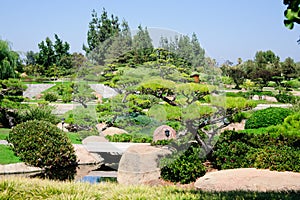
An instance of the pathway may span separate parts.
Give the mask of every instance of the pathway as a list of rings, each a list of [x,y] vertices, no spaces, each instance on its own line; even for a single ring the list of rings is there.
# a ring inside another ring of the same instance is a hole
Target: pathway
[[[89,84],[91,88],[99,94],[101,94],[103,98],[110,98],[116,96],[118,93],[114,89],[109,87],[102,84]]]
[[[56,84],[26,84],[27,88],[23,93],[23,96],[26,97],[30,98],[31,99],[40,94],[44,91],[54,86]]]

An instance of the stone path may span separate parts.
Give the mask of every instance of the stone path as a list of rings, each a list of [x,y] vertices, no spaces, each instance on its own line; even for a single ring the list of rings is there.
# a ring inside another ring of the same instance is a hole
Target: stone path
[[[29,88],[27,88],[25,92],[24,90],[23,96],[26,97],[30,98],[31,99],[36,96],[40,94],[44,91],[54,86],[56,84],[27,84],[25,85]]]
[[[118,93],[113,89],[109,87],[102,84],[89,84],[92,89],[99,94],[101,94],[103,98],[110,98],[116,96]]]
[[[265,109],[271,107],[275,107],[288,108],[293,106],[290,104],[259,104],[252,110],[260,110]]]

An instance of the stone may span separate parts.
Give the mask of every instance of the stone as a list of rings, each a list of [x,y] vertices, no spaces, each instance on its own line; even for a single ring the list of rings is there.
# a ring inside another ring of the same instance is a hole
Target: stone
[[[262,99],[270,102],[278,102],[276,98],[275,97],[267,96],[262,96]]]
[[[252,100],[260,100],[260,97],[258,95],[254,95],[252,98]]]
[[[122,129],[114,127],[110,127],[108,128],[103,131],[102,132],[103,136],[109,135],[113,135],[118,134],[128,133],[128,132]]]
[[[244,168],[238,169],[230,169],[207,173],[202,177],[197,180],[194,185],[196,189],[207,191],[233,191],[237,190],[250,191],[258,191],[262,192],[271,191],[300,190],[300,173],[290,172],[283,172],[271,171],[266,169]]]
[[[83,146],[85,145],[77,144],[73,144],[73,145],[77,159],[77,161],[79,165],[90,164],[98,164],[102,162],[103,162],[103,158],[102,158],[97,154],[89,153],[85,147]]]
[[[165,125],[163,125],[159,127],[154,131],[153,136],[153,141],[155,142],[159,140],[165,140],[176,139],[176,132],[172,127]]]
[[[119,163],[117,179],[119,184],[129,185],[133,185],[144,184],[150,181],[154,181],[160,179],[160,173],[159,162],[161,158],[171,154],[169,150],[148,145],[135,145],[128,148],[124,153],[121,158]]]
[[[86,137],[86,138],[82,140],[82,144],[86,144],[92,142],[108,142],[108,140],[103,136],[90,136]]]
[[[70,125],[66,123],[62,124],[62,122],[61,122],[57,124],[57,126],[59,129],[64,131],[65,132],[69,132],[67,128],[65,128],[69,126]]]

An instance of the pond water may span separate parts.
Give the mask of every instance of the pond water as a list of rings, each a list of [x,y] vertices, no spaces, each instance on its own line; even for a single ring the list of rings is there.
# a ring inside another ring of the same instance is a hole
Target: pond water
[[[1,178],[16,177],[40,178],[44,179],[45,178],[64,181],[65,180],[69,180],[79,182],[88,182],[94,184],[94,183],[105,182],[117,182],[117,171],[113,168],[103,165],[80,165],[76,167],[71,169],[70,168],[62,170],[61,169],[53,171],[49,171],[45,173],[39,173],[41,172],[35,173],[14,174],[10,174],[0,175],[0,180]]]

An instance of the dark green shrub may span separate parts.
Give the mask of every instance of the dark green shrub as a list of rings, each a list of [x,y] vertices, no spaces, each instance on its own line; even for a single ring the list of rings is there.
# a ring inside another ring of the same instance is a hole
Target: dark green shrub
[[[122,134],[108,135],[104,137],[107,139],[111,142],[125,142],[142,143],[151,143],[152,141],[152,137],[146,135],[140,134],[130,134],[124,133]]]
[[[296,102],[297,100],[297,98],[295,96],[284,93],[279,94],[275,95],[275,99],[276,98],[278,102],[283,103],[290,103],[292,104]]]
[[[9,135],[9,142],[13,145],[12,147],[17,156],[19,156],[21,160],[28,164],[36,167],[47,168],[54,168],[65,167],[76,164],[76,156],[72,145],[66,134],[54,125],[48,122],[44,121],[32,120],[19,124],[13,128]]]
[[[17,123],[20,123],[25,122],[31,120],[40,120],[47,121],[53,124],[56,124],[60,122],[60,120],[56,115],[52,114],[54,107],[46,105],[42,105],[38,106],[32,105],[34,106],[30,106],[27,110],[23,109],[18,111]]]
[[[253,163],[251,167],[274,170],[279,171],[292,171],[299,172],[300,170],[300,149],[296,150],[295,148],[288,146],[282,146],[280,147],[272,145],[273,146],[265,146],[247,153],[246,159],[251,160],[251,163]]]
[[[231,169],[236,168],[251,167],[275,170],[280,171],[300,171],[299,163],[300,147],[300,136],[292,136],[275,133],[261,133],[249,132],[250,130],[243,132],[226,131],[222,133],[214,147],[212,155],[210,158],[215,168],[220,169]]]
[[[273,125],[281,124],[287,116],[291,114],[292,112],[291,110],[284,108],[275,107],[272,107],[261,110],[259,110],[252,114],[252,116],[247,120],[245,125],[245,129],[253,129],[263,127],[267,127]]]
[[[203,176],[206,172],[206,168],[205,167],[202,163],[204,162],[204,155],[205,157],[204,151],[200,148],[199,148],[198,144],[192,144],[187,150],[182,153],[175,153],[161,160],[161,165],[163,166],[161,169],[161,176],[164,180],[168,180],[174,182],[179,182],[183,184],[189,183],[194,181],[199,177]]]
[[[52,92],[49,92],[44,94],[44,98],[45,100],[50,102],[54,102],[58,100],[58,95]]]
[[[63,93],[62,98],[63,103],[68,103],[72,101],[72,95],[70,94],[64,94]]]

